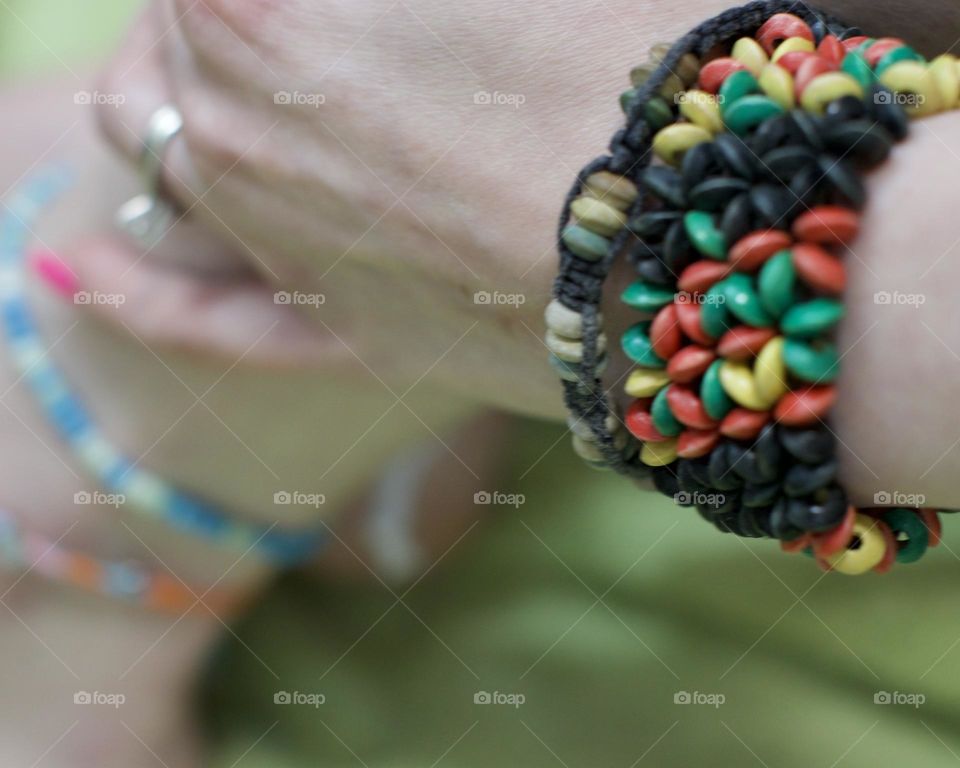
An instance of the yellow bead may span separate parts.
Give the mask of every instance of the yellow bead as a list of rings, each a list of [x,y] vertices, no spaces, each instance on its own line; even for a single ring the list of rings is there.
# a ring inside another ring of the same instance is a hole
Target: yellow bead
[[[633,182],[626,178],[608,171],[602,171],[590,175],[586,180],[584,188],[584,193],[603,200],[616,209],[623,211],[628,209],[636,200],[638,196],[638,191],[636,186]]]
[[[767,65],[760,74],[758,82],[761,88],[768,97],[786,110],[792,110],[796,105],[794,79],[789,71],[777,65]]]
[[[714,134],[724,131],[724,126],[718,102],[713,95],[704,91],[694,89],[687,91],[681,96],[679,109],[682,116],[694,124]]]
[[[838,554],[825,558],[826,562],[837,572],[848,575],[859,575],[870,571],[883,560],[886,550],[887,542],[880,530],[876,519],[863,515],[858,514],[855,519],[853,530],[854,541],[859,541],[859,547],[848,549]]]
[[[906,101],[905,110],[911,117],[920,117],[934,114],[941,111],[942,100],[936,79],[926,64],[915,61],[902,61],[891,66],[883,72],[880,78],[881,83],[893,91],[903,94],[910,94],[914,97]]]
[[[631,372],[624,387],[626,394],[632,397],[643,398],[653,397],[665,386],[670,383],[670,376],[663,370],[643,368],[638,368]]]
[[[757,392],[756,384],[753,373],[748,365],[742,362],[726,361],[719,369],[720,384],[729,397],[742,406],[750,410],[763,411],[769,410],[766,404],[760,397]]]
[[[641,451],[640,458],[643,464],[653,467],[664,466],[671,464],[677,459],[677,439],[672,439],[664,442],[656,443],[644,443]]]
[[[960,103],[960,72],[958,72],[958,58],[951,54],[943,54],[932,61],[928,67],[934,78],[940,94],[942,107],[945,110],[955,109]]]
[[[743,64],[754,76],[759,76],[761,72],[769,63],[769,58],[762,46],[755,39],[744,37],[737,40],[732,49],[731,57]]]
[[[859,82],[850,75],[840,72],[828,72],[817,77],[808,84],[801,97],[801,106],[806,110],[815,114],[822,114],[828,104],[845,96],[853,96],[863,99],[863,88]]]
[[[589,230],[606,237],[613,237],[626,225],[627,221],[625,214],[603,201],[590,196],[582,196],[573,201],[570,208],[572,215],[577,223]]]
[[[695,145],[712,140],[712,134],[703,127],[690,123],[676,123],[660,130],[654,138],[653,147],[655,154],[665,162],[675,166],[679,165],[685,153]]]
[[[775,337],[764,346],[758,355],[754,367],[754,377],[757,396],[765,405],[765,410],[773,407],[788,390],[788,386],[786,382],[787,374],[783,358],[783,350],[785,341],[783,337]]]
[[[814,43],[806,38],[798,37],[789,38],[781,43],[774,52],[771,61],[775,63],[786,54],[794,52],[815,52],[816,48]]]

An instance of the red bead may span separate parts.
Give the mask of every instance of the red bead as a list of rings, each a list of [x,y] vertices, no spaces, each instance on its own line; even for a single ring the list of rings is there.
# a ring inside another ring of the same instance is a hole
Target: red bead
[[[826,35],[817,48],[817,54],[828,61],[839,67],[847,52],[840,40],[835,35]]]
[[[747,361],[755,357],[766,344],[776,336],[776,330],[771,328],[756,328],[748,326],[738,326],[729,330],[722,336],[717,345],[717,352],[723,358],[740,362]]]
[[[649,335],[654,352],[662,359],[667,360],[674,356],[683,343],[683,335],[677,319],[675,304],[671,304],[662,308],[657,314],[650,326]]]
[[[729,254],[729,261],[742,271],[753,271],[757,269],[771,257],[778,252],[787,248],[792,244],[793,240],[788,233],[778,230],[759,230],[745,236],[732,247]]]
[[[837,66],[831,62],[819,56],[812,56],[802,62],[797,71],[794,81],[796,95],[799,99],[812,80],[821,75],[836,70]]]
[[[689,385],[674,384],[669,385],[666,393],[667,403],[671,411],[678,421],[690,428],[700,430],[712,430],[717,426],[717,422],[708,416],[697,393]]]
[[[680,458],[693,459],[705,456],[712,452],[720,440],[720,433],[715,430],[704,431],[700,430],[686,430],[679,435],[677,447],[677,453]]]
[[[739,61],[730,57],[721,57],[711,61],[701,68],[699,78],[699,85],[700,89],[712,94],[716,94],[726,79],[735,72],[747,70],[746,66]]]
[[[841,206],[823,205],[812,208],[805,212],[796,219],[793,225],[792,232],[797,240],[806,241],[828,245],[839,245],[847,243],[853,240],[859,232],[860,218],[856,211]]]
[[[863,43],[870,39],[868,36],[861,36],[849,37],[841,42],[848,52],[857,48]]]
[[[906,45],[905,41],[895,38],[880,38],[867,49],[865,56],[867,62],[871,68],[875,68],[882,58],[892,50],[902,47]]]
[[[781,550],[786,553],[792,554],[801,552],[812,546],[813,540],[813,534],[806,533],[797,538],[789,541],[781,541]]]
[[[927,528],[929,535],[929,547],[935,547],[940,543],[942,532],[941,522],[936,511],[932,509],[920,509],[919,514]]]
[[[710,287],[728,275],[730,271],[730,266],[723,262],[712,260],[697,261],[685,268],[678,279],[678,289],[689,294],[705,293]]]
[[[895,536],[887,524],[877,519],[876,527],[886,541],[886,547],[883,559],[872,570],[879,574],[887,573],[894,565],[899,548],[899,546]]]
[[[666,371],[671,380],[678,383],[690,383],[704,374],[716,358],[716,354],[710,349],[695,345],[691,345],[681,349],[668,361]]]
[[[641,400],[635,400],[628,408],[625,415],[624,422],[628,430],[634,437],[643,442],[650,442],[654,443],[665,442],[668,438],[660,433],[653,425],[652,417],[648,409],[648,404]]]
[[[848,506],[847,512],[842,522],[832,530],[814,535],[813,540],[814,551],[818,557],[825,558],[837,554],[847,547],[851,540],[857,511],[853,506]]]
[[[803,64],[808,60],[817,58],[815,53],[807,51],[794,51],[784,55],[777,61],[777,65],[789,71],[792,75],[796,75]]]
[[[804,389],[792,391],[783,396],[774,408],[774,418],[779,422],[787,426],[800,427],[813,425],[825,418],[836,399],[836,390],[834,386],[815,386]]]
[[[811,29],[801,18],[789,13],[777,13],[765,22],[756,33],[756,39],[771,56],[775,50],[784,40],[795,37],[801,37],[815,43],[815,38]]]
[[[762,429],[770,420],[770,413],[750,410],[745,408],[735,408],[728,413],[721,422],[720,429],[721,434],[731,439],[744,440],[753,440],[758,436]]]
[[[845,268],[842,262],[819,246],[811,243],[798,243],[791,248],[793,265],[797,274],[809,287],[818,292],[830,295],[840,295],[846,288],[846,275]]]
[[[691,340],[703,346],[712,346],[715,341],[702,330],[700,320],[700,314],[701,308],[699,304],[691,303],[676,303],[676,309],[677,317],[682,330]]]

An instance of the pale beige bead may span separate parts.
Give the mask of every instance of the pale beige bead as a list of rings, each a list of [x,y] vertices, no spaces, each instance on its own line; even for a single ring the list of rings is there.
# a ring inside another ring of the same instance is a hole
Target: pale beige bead
[[[574,339],[582,339],[583,325],[583,319],[581,313],[564,306],[559,300],[555,299],[548,304],[544,315],[547,328],[559,336]]]
[[[595,463],[599,463],[606,462],[597,444],[583,439],[578,435],[574,435],[572,439],[572,443],[574,451],[580,458],[588,462]]]
[[[651,77],[657,66],[655,63],[646,63],[633,68],[630,73],[630,81],[634,88],[640,88]]]
[[[627,223],[627,219],[623,212],[616,209],[602,200],[587,196],[580,196],[571,205],[571,213],[577,223],[589,230],[606,237],[612,237],[619,233]]]
[[[601,171],[588,176],[583,191],[603,200],[618,210],[627,210],[636,200],[638,196],[637,186],[627,178],[608,171]]]
[[[545,336],[545,342],[549,350],[561,360],[570,363],[582,363],[584,349],[582,341],[577,339],[561,336],[549,329]],[[607,343],[606,334],[600,333],[597,339],[597,356],[602,355],[606,350]]]
[[[653,61],[658,64],[663,61],[663,60],[669,52],[673,45],[669,43],[657,43],[650,48],[650,56]]]
[[[681,57],[675,70],[676,74],[680,77],[686,87],[688,88],[694,85],[698,80],[701,67],[699,58],[695,54],[689,53]]]
[[[567,425],[571,432],[586,441],[595,442],[596,439],[587,421],[584,419],[577,418],[571,415],[567,419]],[[605,420],[605,428],[612,434],[618,434],[622,429],[622,423],[617,415],[610,413]]]
[[[686,86],[678,74],[672,72],[667,78],[659,90],[659,95],[669,103],[674,103],[678,94],[683,92]]]

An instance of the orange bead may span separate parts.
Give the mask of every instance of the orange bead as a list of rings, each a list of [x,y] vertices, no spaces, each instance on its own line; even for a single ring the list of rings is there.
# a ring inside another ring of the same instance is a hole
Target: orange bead
[[[716,358],[716,354],[710,349],[695,345],[690,345],[679,350],[667,363],[667,373],[671,380],[678,383],[690,383],[704,374]]]
[[[854,50],[869,39],[867,36],[862,35],[848,38],[842,41],[842,44],[847,51]]]
[[[721,57],[711,61],[702,67],[699,76],[699,88],[704,91],[713,94],[717,93],[725,80],[733,73],[739,71],[747,71],[747,67],[741,62],[731,57]]]
[[[676,305],[670,303],[659,311],[652,322],[649,331],[649,336],[653,350],[661,359],[668,360],[679,350],[683,342],[683,335],[677,319]]]
[[[928,545],[933,548],[940,543],[942,532],[941,522],[936,511],[932,509],[920,509],[919,514],[927,528],[929,535],[929,540]]]
[[[782,56],[776,63],[796,77],[799,70],[805,62],[811,59],[817,58],[816,54],[808,51],[793,51]]]
[[[838,67],[842,62],[847,52],[842,43],[835,35],[826,35],[817,48],[817,54]]]
[[[840,525],[829,531],[813,535],[813,545],[816,556],[825,558],[838,553],[848,546],[851,540],[857,512],[855,507],[849,505],[846,515]]]
[[[648,403],[641,400],[635,400],[627,409],[624,420],[625,425],[630,433],[640,441],[657,443],[668,441],[667,437],[661,434],[653,425],[652,417],[648,409]]]
[[[673,383],[667,390],[666,397],[670,410],[676,419],[684,425],[697,430],[712,430],[717,426],[717,422],[709,417],[704,408],[700,397],[690,386]]]
[[[790,38],[800,37],[815,43],[814,34],[808,25],[796,15],[787,13],[777,13],[772,16],[760,27],[755,36],[757,40],[770,56],[782,42]]]
[[[768,259],[776,253],[787,248],[792,244],[793,240],[788,233],[778,230],[759,230],[745,236],[732,247],[729,254],[729,261],[742,271],[753,271],[759,268]]]
[[[756,356],[765,345],[778,334],[775,328],[756,328],[748,326],[738,326],[729,330],[722,336],[717,345],[717,352],[723,358],[739,362],[745,362]]]
[[[815,386],[804,389],[792,391],[783,396],[775,407],[773,415],[776,421],[787,426],[799,427],[813,425],[825,418],[836,399],[836,390],[834,386]]]
[[[704,293],[713,285],[728,275],[730,271],[730,266],[724,262],[707,259],[695,262],[684,269],[678,280],[678,290],[691,294]]]
[[[903,41],[896,38],[882,38],[877,40],[866,50],[865,59],[871,68],[875,68],[882,58],[892,50],[902,47],[907,44]]]
[[[755,411],[743,408],[735,408],[728,413],[721,422],[720,429],[721,434],[732,439],[743,440],[752,440],[756,438],[764,427],[770,420],[770,412]]]
[[[841,206],[823,205],[812,208],[801,215],[795,220],[792,229],[793,235],[798,240],[830,245],[839,245],[849,243],[858,235],[860,224],[860,218],[856,211]]]
[[[795,75],[794,82],[796,94],[799,99],[810,82],[820,75],[837,70],[837,66],[831,62],[819,56],[813,56],[803,61],[799,67]]]
[[[811,243],[798,243],[791,249],[793,266],[800,279],[816,292],[831,295],[839,295],[846,289],[846,275],[845,268],[842,262],[819,246]]]
[[[703,346],[713,346],[714,340],[703,331],[700,320],[701,305],[693,303],[676,303],[676,310],[678,321],[685,335],[693,341]]]
[[[790,554],[798,553],[803,551],[812,546],[813,542],[813,535],[809,533],[805,533],[797,538],[789,541],[781,541],[780,545],[783,552]]]
[[[678,436],[677,455],[681,458],[693,459],[705,456],[712,452],[720,440],[720,433],[715,430],[686,430]]]

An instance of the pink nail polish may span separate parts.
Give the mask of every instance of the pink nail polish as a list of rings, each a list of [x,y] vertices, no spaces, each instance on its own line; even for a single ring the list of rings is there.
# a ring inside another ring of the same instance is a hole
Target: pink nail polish
[[[79,288],[79,282],[77,277],[63,261],[53,252],[46,250],[35,250],[30,255],[30,262],[35,272],[48,287],[58,294],[64,297],[72,298]]]

